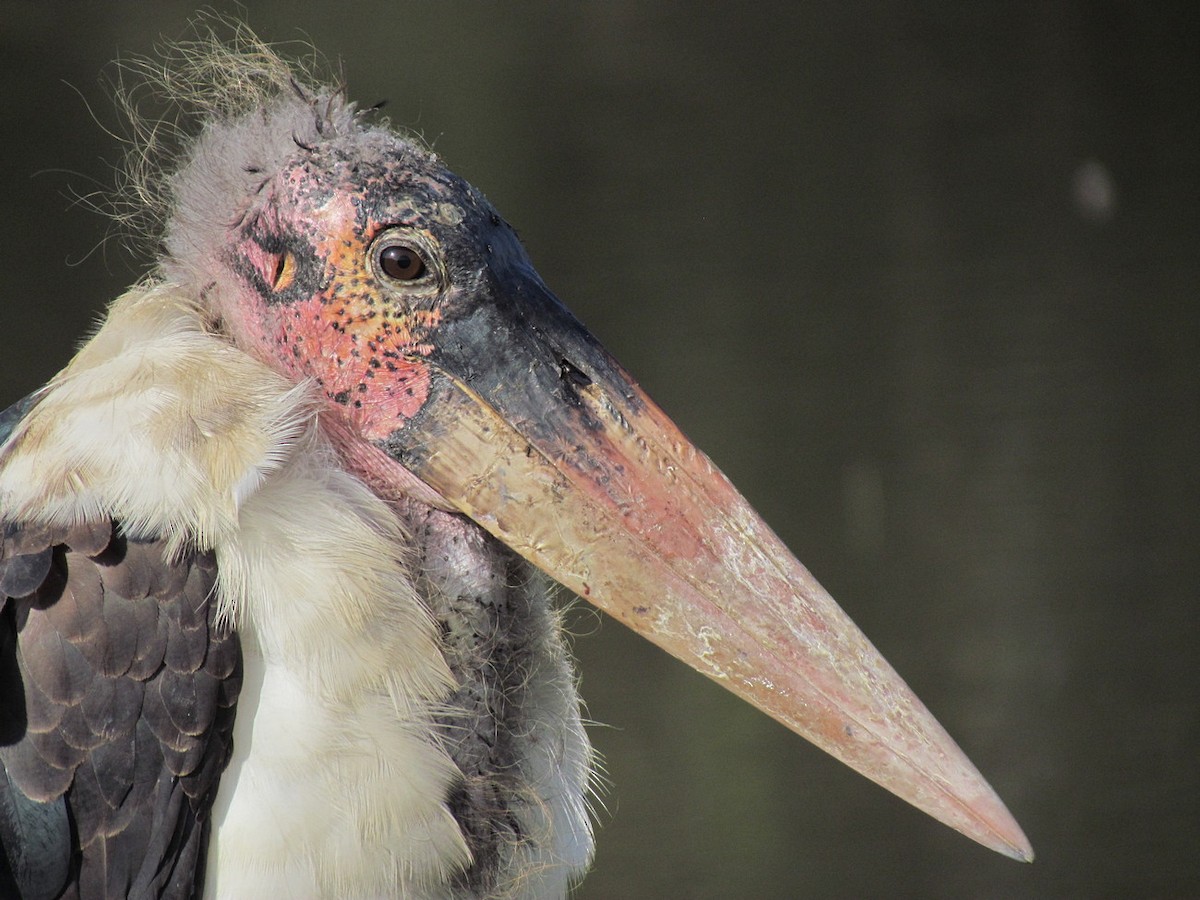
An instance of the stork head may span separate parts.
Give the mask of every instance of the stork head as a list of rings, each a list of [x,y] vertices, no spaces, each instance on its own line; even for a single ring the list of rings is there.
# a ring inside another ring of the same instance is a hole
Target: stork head
[[[696,449],[542,283],[513,231],[478,191],[448,170],[432,152],[357,113],[335,90],[298,87],[290,71],[261,52],[251,66],[235,56],[210,70],[235,69],[239,103],[210,102],[210,119],[174,177],[163,267],[166,277],[193,288],[233,343],[294,380],[314,380],[328,401],[324,418],[347,459],[370,460],[368,476],[463,513],[565,585],[883,786],[982,843],[1016,858],[1032,858],[1028,842],[999,799],[944,731],[850,620],[712,464]]]

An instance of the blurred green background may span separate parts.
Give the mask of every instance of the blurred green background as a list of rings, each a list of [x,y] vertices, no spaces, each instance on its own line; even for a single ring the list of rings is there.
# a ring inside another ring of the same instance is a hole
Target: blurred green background
[[[597,613],[573,617],[584,692],[612,785],[599,816],[599,854],[581,898],[1200,897],[1200,680],[1197,676],[1197,452],[1200,448],[1200,55],[1193,4],[1051,2],[785,3],[278,3],[254,3],[246,17],[267,40],[310,40],[343,65],[354,96],[420,132],[517,226],[543,276],[745,493],[911,683],[1009,803],[1040,855],[1031,867],[990,854],[900,803]],[[184,33],[191,5],[0,1],[0,257],[9,276],[0,305],[0,371],[11,402],[57,371],[108,300],[143,271],[102,218],[70,199],[111,185],[120,147],[101,127],[117,121],[97,77],[106,62]]]

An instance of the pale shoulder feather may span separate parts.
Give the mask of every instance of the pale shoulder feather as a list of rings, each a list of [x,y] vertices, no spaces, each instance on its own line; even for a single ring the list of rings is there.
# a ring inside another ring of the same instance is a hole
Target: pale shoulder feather
[[[416,592],[404,552],[407,540],[392,509],[343,467],[322,432],[311,386],[291,384],[230,344],[188,291],[170,282],[147,282],[115,301],[99,331],[33,401],[0,448],[0,505],[7,518],[59,527],[111,516],[132,536],[159,536],[169,559],[196,549],[215,553],[220,620],[237,626],[251,683],[235,723],[235,742],[245,750],[222,781],[207,869],[210,887],[220,896],[253,896],[265,884],[305,885],[323,896],[375,896],[403,886],[409,892],[435,891],[467,863],[470,854],[444,800],[460,773],[435,735],[434,716],[453,684],[431,615]],[[394,852],[399,839],[425,851],[402,859]],[[297,771],[297,753],[308,753],[309,770]],[[363,837],[363,822],[371,822],[372,838]]]
[[[294,447],[311,437],[314,406],[308,388],[291,384],[236,349],[208,329],[195,301],[171,284],[152,282],[136,286],[116,301],[99,331],[46,387],[0,449],[0,500],[8,518],[31,519],[63,525],[111,514],[133,535],[165,535],[171,541],[192,540],[206,549],[235,527],[239,505],[272,473],[281,469]]]

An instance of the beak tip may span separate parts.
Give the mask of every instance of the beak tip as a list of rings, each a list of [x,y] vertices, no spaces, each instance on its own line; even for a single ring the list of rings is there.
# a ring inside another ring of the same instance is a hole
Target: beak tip
[[[989,788],[986,802],[975,807],[974,826],[970,828],[958,827],[961,831],[983,845],[1003,855],[1020,862],[1032,862],[1036,856],[1028,839],[1020,826],[996,794]]]
[[[1035,853],[1026,839],[1018,843],[1010,843],[1006,841],[1003,846],[997,848],[998,852],[1016,861],[1026,863],[1032,863],[1035,859]]]
[[[1019,826],[1014,823],[1015,832],[1004,838],[1004,844],[999,850],[1005,855],[1019,862],[1032,863],[1035,858],[1035,853],[1029,841]]]

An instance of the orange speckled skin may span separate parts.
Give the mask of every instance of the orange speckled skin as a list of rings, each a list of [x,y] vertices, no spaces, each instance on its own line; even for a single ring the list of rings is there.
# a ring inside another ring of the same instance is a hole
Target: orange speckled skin
[[[261,183],[252,205],[232,233],[229,265],[247,285],[226,324],[237,342],[292,379],[313,378],[345,416],[351,430],[405,466],[438,430],[436,392],[447,379],[476,391],[506,417],[585,471],[594,467],[587,455],[573,452],[577,431],[590,423],[575,394],[580,386],[598,380],[640,408],[627,376],[598,343],[542,283],[514,232],[476,189],[444,167],[437,157],[390,133],[369,132],[349,140],[333,139],[311,147],[298,146],[296,158]],[[388,278],[379,265],[380,248],[397,243],[418,250],[425,262],[425,275],[410,282]]]
[[[473,285],[477,279],[461,266],[448,265],[448,254],[467,232],[453,228],[468,218],[507,230],[474,189],[441,167],[434,157],[394,137],[391,146],[380,146],[373,161],[341,152],[337,143],[302,149],[297,160],[261,185],[255,205],[236,230],[230,252],[232,268],[248,283],[251,307],[238,310],[238,341],[293,379],[314,378],[332,402],[344,407],[353,429],[371,441],[380,440],[414,416],[428,400],[430,385],[427,358],[434,346],[430,339],[444,317],[439,303],[455,291],[452,275]],[[392,283],[379,269],[375,244],[383,234],[418,250],[426,260],[426,275],[417,283]]]
[[[624,372],[540,280],[515,233],[476,189],[444,167],[436,156],[389,132],[368,131],[298,147],[294,158],[272,173],[264,173],[246,212],[231,230],[225,251],[229,267],[243,283],[233,306],[223,308],[224,326],[236,343],[292,380],[314,379],[331,403],[325,427],[349,463],[384,495],[421,495],[425,457],[448,427],[453,405],[437,401],[449,391],[470,390],[568,466],[594,475],[604,451],[581,452],[580,431],[596,430],[597,423],[578,398],[579,388],[598,381],[639,410],[642,401]],[[381,248],[398,244],[418,251],[426,266],[422,277],[404,282],[388,276],[380,263]],[[425,503],[442,503],[427,493]]]

